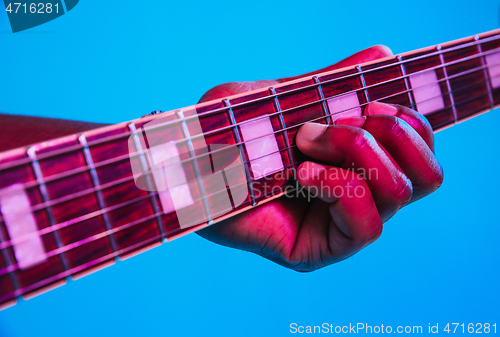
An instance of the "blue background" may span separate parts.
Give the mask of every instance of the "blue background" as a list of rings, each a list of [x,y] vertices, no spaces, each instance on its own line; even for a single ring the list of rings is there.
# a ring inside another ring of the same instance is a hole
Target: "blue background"
[[[361,322],[373,325],[422,325],[426,332],[428,324],[487,322],[500,324],[500,261],[498,208],[499,178],[498,129],[500,114],[494,111],[436,134],[437,154],[445,170],[445,183],[436,193],[404,209],[386,225],[382,237],[374,244],[348,260],[313,273],[301,274],[283,268],[255,255],[218,246],[193,234],[157,248],[0,313],[0,336],[289,336],[289,324],[316,325],[326,322],[337,325]],[[25,32],[12,34],[4,11],[0,11],[0,112],[114,123],[136,118],[155,109],[168,110],[194,104],[206,90],[219,83],[238,80],[255,80],[295,75],[325,66],[368,46],[383,43],[399,53],[498,28],[500,1],[405,1],[389,2],[367,1],[202,1],[198,2],[142,1],[87,1],[81,2],[69,13],[53,21]]]

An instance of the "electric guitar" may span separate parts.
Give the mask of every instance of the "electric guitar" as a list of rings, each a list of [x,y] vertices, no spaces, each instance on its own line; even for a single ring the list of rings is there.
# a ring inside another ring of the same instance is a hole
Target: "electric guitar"
[[[297,189],[294,171],[306,158],[298,151],[294,141],[296,132],[305,122],[331,124],[340,117],[360,116],[368,102],[378,101],[411,107],[426,117],[436,132],[500,106],[500,29],[475,36],[374,61],[302,78],[277,85],[168,112],[155,114],[131,121],[0,153],[0,303],[4,308],[15,304],[18,297],[27,299],[64,284],[69,279],[77,279],[149,249],[256,207]]]

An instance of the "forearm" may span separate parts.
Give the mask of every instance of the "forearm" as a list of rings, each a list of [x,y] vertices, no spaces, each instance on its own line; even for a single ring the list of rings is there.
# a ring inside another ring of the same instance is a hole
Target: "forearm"
[[[93,129],[107,125],[105,124],[91,123],[87,122],[48,118],[27,116],[0,114],[0,124],[2,128],[0,135],[0,152],[18,147],[35,143]]]

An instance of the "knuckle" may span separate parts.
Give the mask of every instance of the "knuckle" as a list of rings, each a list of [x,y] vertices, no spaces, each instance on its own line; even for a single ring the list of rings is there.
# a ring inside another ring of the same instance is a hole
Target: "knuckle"
[[[394,192],[394,200],[397,204],[401,205],[405,205],[410,202],[413,196],[413,186],[410,180],[403,174],[402,173],[402,177],[400,177],[395,185]]]
[[[428,181],[427,180],[427,185],[429,189],[430,193],[431,193],[438,189],[442,184],[444,180],[444,173],[442,168],[438,163],[438,167],[434,168],[432,173]]]
[[[381,220],[377,220],[379,221],[374,222],[363,231],[365,232],[357,234],[355,237],[345,237],[343,240],[341,252],[338,254],[342,257],[350,256],[358,252],[375,241],[381,236],[383,227]]]
[[[371,220],[367,222],[364,226],[362,231],[358,235],[358,237],[354,238],[357,242],[359,249],[360,249],[375,241],[382,234],[383,228],[383,223],[381,219],[376,210],[373,211],[377,214],[372,214],[370,217]]]
[[[403,111],[407,120],[409,125],[413,127],[418,133],[426,133],[432,135],[433,135],[433,132],[432,127],[430,123],[427,118],[414,110],[410,108],[404,107],[403,107],[401,111]]]
[[[434,133],[432,127],[425,117],[422,116],[422,118],[419,123],[416,123],[416,127],[414,128],[418,134],[425,135],[425,136],[429,141],[433,143],[434,141]]]
[[[354,237],[350,237],[344,236],[341,240],[340,248],[338,252],[337,251],[337,256],[342,258],[346,256],[350,256],[353,255],[359,251],[365,246],[368,245],[365,243],[366,239],[360,236]]]
[[[444,172],[441,166],[440,167],[440,168],[437,175],[436,175],[434,183],[435,190],[436,190],[443,184],[444,180]]]
[[[368,186],[367,185],[365,181],[361,175],[357,173],[353,170],[346,170],[347,174],[343,175],[345,176],[345,184],[350,186],[354,188],[360,186],[364,188]]]
[[[364,234],[362,238],[359,239],[361,245],[364,247],[378,239],[382,233],[383,227],[382,221],[378,218],[379,219],[375,220],[371,223],[367,227]]]
[[[422,172],[415,182],[415,188],[419,190],[419,195],[426,195],[430,194],[438,189],[442,184],[444,180],[444,175],[442,167],[439,163],[435,162],[429,166],[427,172]]]
[[[401,141],[406,142],[408,139],[409,134],[408,132],[411,127],[407,122],[402,119],[398,117],[392,116],[387,116],[384,127],[396,141],[401,142]]]
[[[399,134],[404,133],[404,129],[407,124],[406,122],[405,122],[400,118],[393,116],[387,116],[389,117],[386,121],[387,124],[389,124],[390,129],[393,133],[394,134],[401,135]]]
[[[421,127],[424,130],[429,131],[433,134],[432,126],[431,125],[427,118],[423,115],[417,114],[418,117],[415,118],[418,119],[420,121]]]

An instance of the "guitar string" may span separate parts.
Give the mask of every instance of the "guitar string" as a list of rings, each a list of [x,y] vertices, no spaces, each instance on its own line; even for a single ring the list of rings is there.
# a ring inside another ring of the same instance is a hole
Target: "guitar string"
[[[164,124],[156,125],[150,129],[154,130],[156,128],[187,121],[185,120],[203,117],[214,112],[225,112],[230,108],[234,109],[242,106],[272,99],[276,97],[289,95],[291,93],[316,88],[321,85],[321,86],[342,80],[359,76],[386,68],[395,67],[410,62],[421,59],[429,58],[449,52],[474,46],[478,46],[484,43],[500,39],[500,34],[487,39],[479,40],[450,48],[444,50],[440,49],[435,52],[423,55],[406,60],[397,62],[351,74],[341,77],[332,79],[279,93],[272,95],[211,110],[172,121],[169,121]],[[335,98],[352,93],[403,79],[413,75],[421,73],[430,70],[447,67],[452,65],[488,55],[500,50],[500,46],[489,50],[478,53],[429,68],[382,82],[377,83],[361,88],[330,97],[328,98]],[[243,121],[227,127],[228,130],[232,126],[237,126],[248,121]],[[335,73],[336,70],[323,73],[322,77],[327,76],[331,73]],[[190,138],[191,139],[205,135],[206,133],[195,135]],[[219,129],[208,131],[211,132],[217,132],[221,130]],[[132,134],[130,132],[125,132],[124,136]],[[179,111],[184,109],[177,109],[169,112]],[[433,48],[441,47],[439,44]],[[357,66],[352,66],[353,70]],[[398,59],[398,56],[393,57]]]
[[[55,205],[59,203],[66,202],[82,196],[88,194],[124,183],[133,179],[133,175],[125,178],[120,179],[96,187],[85,190],[56,199],[52,200],[48,202],[39,204],[31,207],[30,211],[32,212],[44,209]],[[274,153],[279,153],[296,147],[296,145],[272,152],[252,160],[266,157]],[[485,81],[477,81],[464,87],[459,88],[454,92],[458,92],[460,91],[484,82]],[[381,98],[384,99],[391,97],[403,95],[409,91],[407,89],[406,91],[400,92]],[[363,104],[334,114],[329,114],[329,116],[344,112],[348,110],[357,108],[363,105],[367,105],[368,103]],[[447,92],[441,95],[429,98],[428,100],[430,100],[451,94]],[[322,115],[312,120],[312,121],[325,119],[326,115]],[[307,122],[288,127],[288,129],[296,128],[306,123]],[[247,165],[249,161],[245,161],[237,166]],[[236,147],[238,145],[233,143],[232,147]],[[463,104],[463,102],[459,102],[459,104],[455,103],[455,105]],[[450,108],[452,106],[449,106],[442,109]],[[0,242],[0,248],[3,246]],[[184,160],[186,162],[192,160]],[[224,149],[227,150],[229,146]],[[475,99],[473,96],[471,99]],[[426,102],[423,101],[419,103]],[[186,183],[193,182],[190,181]],[[0,220],[2,220],[1,216]]]
[[[74,199],[91,193],[118,185],[131,180],[131,178],[123,178],[101,185],[98,187],[91,188],[71,194],[32,206],[28,211],[33,212],[56,205],[60,203],[70,201]],[[89,165],[77,169],[78,173],[82,173],[92,169],[104,166],[121,161],[137,155],[145,155],[144,150],[135,154],[119,156],[106,161],[97,163],[93,166]],[[198,155],[182,160],[177,164],[182,164],[212,155],[215,153],[222,152],[262,137],[267,137],[271,134],[258,137],[254,139],[233,144],[221,149]],[[438,83],[462,76],[485,69],[483,66],[468,70],[464,72],[440,79]],[[75,174],[74,170],[62,174],[45,177],[44,183],[48,183],[61,178]],[[377,101],[406,94],[412,91],[428,85],[402,91],[373,101]],[[273,134],[281,133],[299,127],[306,123],[304,122],[299,124],[293,125],[273,132]],[[358,106],[337,112],[333,114],[328,114],[330,117],[334,115],[340,114],[352,109],[361,108],[369,103],[363,103]],[[23,185],[24,189],[35,187],[41,184],[36,180]],[[450,95],[450,92],[446,92],[441,95],[432,97],[418,103],[420,104],[438,98]],[[485,81],[481,80],[455,90],[456,93]],[[321,103],[330,99],[320,99],[320,100],[308,103],[306,105]],[[323,115],[307,122],[324,119],[326,115]],[[293,146],[275,152],[287,151],[295,146]],[[241,166],[249,164],[250,161],[244,161]],[[264,157],[274,154],[274,152],[261,156]],[[254,160],[259,159],[259,157],[252,159]],[[3,218],[0,214],[0,221]]]
[[[383,81],[328,97],[326,100],[337,98],[394,82],[407,79],[412,76],[424,73],[428,71],[440,69],[475,59],[478,59],[500,51],[500,47],[465,57],[435,66],[387,80]],[[194,139],[207,136],[239,126],[261,119],[278,115],[283,112],[289,112],[293,110],[300,109],[322,102],[324,100],[318,100],[299,106],[292,107],[288,109],[257,117],[250,120],[246,120],[223,127],[187,137],[179,139],[175,142],[191,141]],[[226,112],[230,109],[240,108],[238,107],[248,102],[231,105],[179,119],[152,126],[147,131],[153,130],[173,124],[181,124],[187,119],[192,119],[202,117],[206,114],[216,111],[219,112]],[[320,86],[324,87],[325,85],[345,79],[341,77],[317,83],[268,96],[256,99],[250,102],[271,100],[280,96],[286,96],[295,91],[306,91],[309,89],[316,89]],[[442,79],[438,82],[453,78],[462,74],[466,74],[470,72],[478,71],[498,64],[500,62],[494,62],[453,75]],[[397,62],[383,67],[396,67]],[[419,89],[434,83],[430,83],[413,89]],[[125,132],[122,137],[129,136],[132,132]],[[363,73],[361,72],[352,75],[360,76]],[[174,111],[182,111],[183,109],[172,110]],[[155,120],[156,121],[162,118],[161,117]]]
[[[326,118],[323,116],[318,119],[321,119]],[[401,94],[405,93],[403,91],[402,93],[398,93],[398,95]],[[436,96],[439,97],[441,96]],[[385,98],[380,98],[383,99]],[[296,127],[298,126],[293,126]],[[447,94],[449,94],[448,92]],[[329,99],[331,99],[330,97]]]
[[[276,117],[282,114],[285,114],[295,110],[300,110],[323,103],[340,96],[363,91],[371,86],[344,93],[340,95],[320,99],[287,109],[274,112],[262,115],[250,120],[247,120],[191,137],[179,139],[171,142],[175,145],[182,143],[191,141],[195,138],[207,136],[223,131],[233,131],[237,127],[250,122],[271,117]],[[500,65],[500,61],[488,65],[484,65],[461,72],[418,87],[408,89],[361,104],[357,106],[339,111],[333,114],[329,114],[330,117],[354,109],[360,108],[367,105],[371,102],[376,102],[397,96],[406,94],[422,88],[441,83],[477,72],[496,65]],[[233,144],[224,144],[232,147],[242,145],[258,139],[284,132],[311,121],[324,119],[327,115],[322,115],[321,117],[298,124],[286,127],[273,131],[273,133],[263,135]],[[443,96],[459,92],[472,86],[484,83],[488,83],[488,79],[492,76],[488,76],[487,78],[476,81],[464,87],[460,87],[456,89],[437,96],[434,96],[419,102],[421,104]],[[178,163],[172,164],[167,167],[185,163],[217,153],[226,151],[229,147],[223,148],[211,151],[182,160]],[[133,153],[133,155],[143,155],[147,154],[144,150]],[[373,86],[382,85],[386,83],[379,83]],[[500,75],[498,75],[491,78],[498,78]]]
[[[58,280],[66,278],[90,268],[94,267],[103,262],[110,261],[115,258],[133,251],[138,248],[147,246],[156,242],[161,243],[161,241],[166,234],[162,235],[160,234],[117,251],[108,254],[77,266],[52,276],[47,277],[43,279],[0,296],[0,302],[12,299],[18,296],[21,296],[31,291],[42,287]],[[121,226],[128,228],[146,221],[153,219],[157,216],[162,216],[161,212],[160,212]],[[12,265],[0,270],[0,275],[14,272],[20,268],[13,269],[12,267],[17,265]],[[97,238],[94,241],[105,236],[108,236],[109,234],[104,235],[101,233],[96,235]],[[109,231],[117,232],[119,228],[115,228]],[[483,96],[488,93],[483,93],[473,98]],[[273,193],[262,196],[265,198]],[[66,250],[67,251],[77,247],[73,247]],[[53,254],[53,256],[61,254]],[[5,272],[7,268],[9,270]]]
[[[4,295],[0,296],[0,302],[7,301],[23,295],[31,291],[45,286],[51,284],[51,283],[71,276],[80,272],[84,272],[86,269],[91,268],[99,264],[107,261],[111,261],[111,259],[118,257],[129,252],[133,252],[136,248],[151,246],[149,245],[156,242],[161,243],[162,235],[157,235],[149,239],[144,240],[140,242],[120,250],[95,259],[62,272],[55,275],[44,278],[41,280],[10,292]],[[149,218],[152,218],[158,214],[155,214]],[[143,220],[147,221],[148,219]]]
[[[405,60],[365,70],[351,74],[345,76],[306,86],[289,90],[278,94],[267,96],[229,106],[234,109],[242,106],[271,99],[280,96],[284,96],[297,91],[302,91],[318,87],[319,85],[323,85],[359,76],[387,68],[394,67],[419,60],[458,50],[480,45],[500,39],[499,34],[480,40],[477,35],[471,37],[474,41],[458,45],[445,49],[440,49],[440,44],[430,48],[438,49],[437,51],[427,54],[422,55]],[[210,110],[196,115],[185,117],[171,122],[174,123],[184,122],[189,119],[197,118],[218,112],[226,111],[230,107],[224,107]],[[81,145],[76,145],[65,150],[55,151],[48,153],[39,156],[39,160],[48,158],[83,148]],[[5,169],[32,162],[29,158],[20,159],[0,166],[0,171]],[[473,56],[481,57],[492,51],[500,48],[500,47],[472,55]],[[97,140],[88,144],[90,146],[101,144],[109,140]],[[333,70],[317,75],[327,76],[331,74],[335,74],[338,70]],[[122,138],[133,133],[131,132],[124,132]],[[452,62],[458,63],[463,62],[463,58]],[[443,67],[447,65],[446,63],[438,67]],[[355,69],[355,66],[345,68]],[[405,77],[400,77],[392,80],[397,80]],[[349,93],[344,93],[338,96],[344,95]],[[398,55],[393,57],[397,59]],[[119,123],[118,125],[127,123]],[[381,83],[375,84],[380,85]]]
[[[480,43],[484,43],[485,41],[478,40],[477,42]],[[24,293],[20,291],[15,291],[19,293],[19,294]],[[25,292],[28,290],[26,290],[27,288],[26,287],[21,289],[25,289],[25,291],[23,292]],[[32,287],[32,289],[36,289],[38,286],[34,287]],[[111,255],[116,255],[114,254],[113,254]],[[68,275],[70,275],[69,273]],[[49,281],[48,283],[50,283]],[[33,286],[32,284],[31,286]],[[10,295],[9,293],[8,295]]]
[[[27,293],[50,284],[53,282],[63,279],[75,274],[83,271],[88,268],[91,268],[99,264],[120,256],[121,255],[129,253],[142,246],[151,244],[161,238],[157,236],[138,243],[122,249],[116,252],[111,253],[99,258],[93,260],[52,276],[48,277],[24,287],[22,287],[16,290],[0,296],[0,303],[10,300]]]
[[[133,226],[137,224],[137,221],[140,223],[151,219],[163,213],[156,213],[128,224],[125,224],[104,232],[99,233],[81,240],[64,246],[44,254],[48,258],[70,250],[115,233]],[[11,272],[20,269],[16,264],[10,266],[0,270],[0,276],[8,272]],[[217,191],[211,194],[195,200],[198,201],[224,191],[227,191],[227,187],[223,190]],[[468,100],[476,99],[487,94],[488,93],[483,93]],[[239,185],[246,185],[248,181],[246,181],[231,187]],[[126,205],[116,205],[112,207],[122,208]],[[287,165],[283,170],[290,168],[295,167],[291,165]],[[136,202],[134,199],[126,202],[128,204]],[[465,104],[467,100],[466,100],[454,105]],[[2,250],[9,247],[2,244]],[[141,199],[147,199],[149,195],[141,197]],[[49,231],[41,235],[49,234],[52,231]],[[111,211],[104,209],[102,213]],[[45,228],[46,229],[52,229],[54,226]],[[262,198],[264,198],[269,194],[265,194]],[[251,179],[251,181],[256,181],[256,179]],[[448,106],[444,109],[452,107]],[[286,150],[282,150],[278,152],[285,151]],[[13,244],[18,243],[14,241]],[[196,223],[192,224],[196,226]],[[34,233],[30,233],[31,236]],[[23,238],[24,241],[27,238]],[[191,225],[186,226],[190,227]]]
[[[410,75],[400,77],[365,87],[357,89],[337,95],[317,100],[287,109],[260,116],[251,121],[264,118],[277,116],[284,113],[288,113],[294,110],[298,110],[313,106],[344,95],[355,93],[374,87],[383,85],[393,81],[398,81]],[[436,83],[439,83],[470,74],[500,64],[500,60],[493,63],[466,70],[466,71],[442,78],[437,81],[397,93],[397,95],[423,88]],[[196,138],[204,136],[204,137],[224,131],[232,131],[237,127],[250,121],[246,120],[239,123],[210,131],[187,138],[182,138],[174,141],[174,144],[190,141]],[[89,164],[88,165],[54,175],[44,177],[44,182],[47,183],[72,175],[88,171],[92,168]],[[144,151],[140,151],[96,163],[94,163],[94,168],[108,165],[114,162],[114,160],[119,161],[136,156],[145,155]],[[36,180],[27,183],[23,183],[22,187],[26,189],[43,184]],[[205,154],[194,157],[184,161],[189,161],[200,157],[227,150],[227,148],[211,151]],[[412,74],[420,73],[450,65],[445,64],[426,69]],[[78,148],[66,151],[70,152],[83,149],[79,145]],[[250,141],[269,136],[263,135],[252,139]],[[128,136],[132,133],[126,133],[121,135],[116,135],[122,137]],[[392,96],[386,96],[374,101],[383,100]],[[286,128],[273,132],[278,133],[286,131]],[[241,145],[247,141],[242,142],[228,145]],[[472,58],[482,57],[484,55],[476,55]],[[341,113],[351,109],[347,109],[337,112]],[[40,157],[36,160],[42,160],[47,158]],[[460,62],[464,62],[467,60],[461,59]],[[94,145],[89,142],[89,147]],[[359,107],[367,104],[361,104]]]
[[[64,246],[44,254],[46,258],[61,254],[70,250],[116,233],[143,222],[153,219],[157,216],[164,215],[160,212],[134,221],[94,235],[73,243]],[[8,272],[12,272],[20,269],[17,264],[15,264],[0,270],[0,276]],[[224,190],[220,190],[201,198],[193,200],[196,202],[221,192],[227,191],[227,186]],[[264,198],[275,193],[272,188],[271,193],[267,193],[260,198]],[[483,93],[470,99],[476,99],[481,96],[487,95],[487,93]],[[235,187],[239,185],[247,185],[246,181],[231,187]],[[284,169],[285,170],[289,168],[296,167],[288,164]],[[196,223],[186,225],[185,227],[194,226],[198,224]],[[145,196],[140,199],[146,199],[150,196]],[[246,201],[242,206],[250,202],[251,201]],[[458,104],[466,103],[466,101],[462,101]],[[132,200],[127,203],[134,202],[134,200]],[[452,106],[447,106],[444,108],[448,108]],[[301,164],[300,162],[295,165]],[[284,186],[280,186],[281,189]]]

